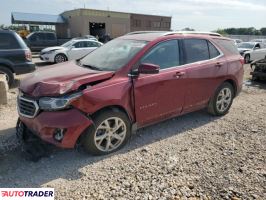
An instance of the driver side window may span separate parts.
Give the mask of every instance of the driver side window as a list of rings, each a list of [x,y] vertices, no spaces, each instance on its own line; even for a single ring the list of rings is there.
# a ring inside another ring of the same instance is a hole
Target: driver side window
[[[160,69],[166,69],[171,67],[180,66],[179,51],[178,41],[176,40],[171,40],[169,41],[163,42],[154,47],[141,59],[141,63],[148,63],[158,65],[160,66]]]

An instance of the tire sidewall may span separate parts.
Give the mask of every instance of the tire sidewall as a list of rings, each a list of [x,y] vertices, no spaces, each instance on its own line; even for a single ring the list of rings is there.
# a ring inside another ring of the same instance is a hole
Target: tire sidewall
[[[14,76],[11,70],[5,67],[0,66],[0,75],[1,73],[2,72],[8,76],[8,85],[11,86],[12,86],[12,85],[14,82]]]
[[[227,83],[223,83],[216,91],[215,95],[213,99],[214,103],[213,101],[213,109],[216,115],[220,116],[222,115],[226,115],[224,114],[228,113],[229,110],[233,102],[233,101],[235,94],[233,87],[231,84],[226,82]],[[231,93],[231,101],[229,105],[225,111],[221,112],[217,110],[217,105],[216,107],[217,101],[218,96],[222,89],[226,88],[230,89]]]
[[[56,59],[58,56],[63,56],[64,57],[64,61],[62,62],[66,62],[68,60],[65,54],[60,53],[56,55],[55,54],[54,61],[56,63],[63,63],[61,62],[57,62]]]
[[[95,116],[93,120],[94,124],[89,126],[85,132],[84,137],[83,135],[81,143],[82,141],[83,146],[88,153],[95,155],[104,155],[109,154],[113,152],[117,151],[123,147],[126,144],[130,137],[131,131],[131,125],[129,120],[127,116],[124,112],[119,111],[107,110],[109,111],[104,111]],[[96,131],[98,126],[105,120],[112,117],[117,117],[124,121],[125,124],[127,129],[126,135],[124,140],[120,145],[119,147],[111,151],[109,151],[105,152],[100,150],[96,147],[94,139],[95,131]]]

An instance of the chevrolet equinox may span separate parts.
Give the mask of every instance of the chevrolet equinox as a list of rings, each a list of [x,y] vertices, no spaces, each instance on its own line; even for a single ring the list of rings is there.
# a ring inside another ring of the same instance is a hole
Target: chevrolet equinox
[[[129,138],[131,133],[140,128],[174,117],[205,108],[213,115],[220,116],[228,112],[235,96],[241,91],[243,76],[243,59],[236,48],[233,41],[214,33],[196,33],[198,34],[171,32],[133,32],[111,41],[79,60],[59,64],[40,69],[23,80],[20,85],[18,99],[18,106],[19,118],[17,127],[19,138],[26,139],[30,134],[36,136],[44,141],[63,148],[74,148],[76,144],[82,144],[89,153],[99,155],[113,152],[125,145]]]

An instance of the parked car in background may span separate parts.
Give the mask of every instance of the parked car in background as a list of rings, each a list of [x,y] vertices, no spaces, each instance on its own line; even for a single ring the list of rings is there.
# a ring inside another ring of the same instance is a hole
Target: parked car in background
[[[36,31],[38,32],[33,32],[28,35],[25,40],[29,48],[33,51],[39,51],[46,47],[57,46],[62,44],[70,40],[71,39],[58,39],[55,33],[54,32],[50,32]]]
[[[256,49],[260,49],[262,45],[260,44],[262,43],[252,42],[244,42],[240,43],[237,47],[238,50],[241,55],[243,56],[245,51],[255,50]]]
[[[243,56],[245,60],[245,63],[249,63],[256,60],[266,59],[266,48],[262,48],[264,49],[257,49],[249,51],[245,51]]]
[[[114,152],[126,144],[132,132],[139,128],[143,127],[180,115],[205,108],[212,114],[218,116],[225,115],[229,110],[234,98],[241,91],[243,79],[243,57],[239,55],[233,40],[211,34],[186,34],[171,32],[147,32],[142,34],[129,34],[113,40],[92,52],[80,60],[51,66],[41,70],[21,81],[19,90],[18,103],[19,120],[17,126],[19,138],[38,137],[45,141],[64,148],[73,148],[77,143],[82,144],[87,151],[93,154],[100,155]]]
[[[47,62],[55,63],[59,63],[71,60],[74,60],[79,59],[83,57],[97,48],[103,45],[99,42],[94,40],[88,39],[74,39],[67,42],[60,46],[50,47],[43,49],[40,53],[40,59]]]
[[[22,39],[16,32],[8,30],[0,30],[0,74],[5,74],[9,85],[10,86],[13,84],[14,80],[14,74],[18,75],[31,72],[35,70],[35,65],[32,61],[32,55],[30,50]]]
[[[266,43],[266,39],[254,39],[249,42],[251,42],[264,43]]]
[[[90,35],[86,35],[84,36],[73,38],[74,40],[79,39],[88,39],[96,41],[98,41],[98,39],[94,36]]]
[[[237,45],[243,42],[241,39],[233,39],[234,43]]]

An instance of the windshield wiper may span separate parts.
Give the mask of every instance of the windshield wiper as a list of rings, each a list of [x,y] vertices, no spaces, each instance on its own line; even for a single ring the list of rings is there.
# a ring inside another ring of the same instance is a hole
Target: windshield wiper
[[[95,66],[90,65],[82,64],[82,66],[88,68],[99,71],[103,71],[103,70]]]

